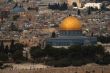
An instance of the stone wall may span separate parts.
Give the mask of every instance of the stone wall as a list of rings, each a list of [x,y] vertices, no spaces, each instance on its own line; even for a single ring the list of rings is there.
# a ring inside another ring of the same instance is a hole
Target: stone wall
[[[110,73],[110,66],[89,66],[91,67],[88,66],[84,67],[86,66],[82,67],[84,66],[80,67],[70,67],[56,68],[45,68],[31,69],[10,69],[0,70],[0,73]]]

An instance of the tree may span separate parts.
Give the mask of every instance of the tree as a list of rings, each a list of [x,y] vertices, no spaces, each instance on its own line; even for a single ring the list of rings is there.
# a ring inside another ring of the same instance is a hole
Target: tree
[[[68,50],[69,52],[68,53],[68,57],[71,58],[78,59],[82,59],[81,51],[82,49],[80,45],[72,45],[74,46],[70,46]]]
[[[18,3],[16,3],[14,7],[13,8],[13,9],[18,6]]]
[[[110,64],[110,53],[108,52],[104,55],[103,60],[104,64]]]
[[[4,45],[3,41],[1,41],[0,48],[0,52],[3,53],[4,51]]]
[[[23,51],[24,45],[20,43],[18,43],[14,44],[14,40],[12,40],[10,48],[11,57],[15,60],[13,61],[23,60],[24,59],[23,55]]]
[[[10,2],[13,2],[13,0],[8,0],[8,4]]]
[[[9,52],[9,48],[7,44],[4,50],[7,55]]]
[[[78,8],[77,15],[81,15],[81,13],[79,9]]]
[[[101,11],[105,11],[106,9],[106,5],[104,4],[102,4],[101,9]]]
[[[0,61],[8,61],[8,54],[4,53],[0,53]]]
[[[75,66],[79,66],[84,65],[90,63],[105,64],[110,64],[110,53],[107,53],[104,48],[103,46],[99,45],[90,45],[86,46],[82,45],[75,45],[71,46],[67,49],[63,48],[56,48],[49,45],[48,45],[43,49],[42,50],[39,46],[35,47],[31,47],[30,53],[32,57],[35,60],[33,61],[37,61],[37,63],[41,62],[40,63],[44,62],[44,60],[46,64],[52,66],[59,67],[63,67],[72,65]],[[43,58],[43,61],[42,60]]]
[[[45,55],[48,56],[50,58],[55,58],[56,56],[56,51],[58,53],[57,49],[49,45],[47,45],[43,51],[47,54]]]
[[[11,23],[10,28],[11,31],[18,31],[18,30],[17,26],[13,23]]]
[[[88,12],[87,10],[89,16],[91,13],[91,7],[88,7]]]
[[[14,40],[11,40],[10,50],[9,48],[9,50],[11,54],[14,53]]]
[[[0,67],[4,65],[2,64],[4,63],[0,62]]]
[[[16,61],[22,61],[26,59],[23,57],[23,49],[24,45],[20,43],[16,43],[16,45],[15,43],[13,48],[12,52],[13,50],[12,57],[14,60],[14,61],[18,62]]]
[[[13,18],[14,22],[15,21],[21,16],[19,15],[14,15]]]
[[[96,54],[104,55],[106,52],[105,48],[103,46],[99,45],[97,45],[96,48],[93,49],[96,49]]]
[[[96,62],[98,64],[102,65],[106,65],[110,64],[110,53],[105,53],[105,55],[99,58],[98,59]]]
[[[96,57],[97,51],[96,49],[98,48],[95,46],[87,45],[89,46],[83,46],[82,49],[82,53],[83,59],[84,57],[87,61],[88,59],[88,62],[93,62],[94,61]]]
[[[110,43],[110,36],[97,36],[97,38],[98,42],[105,43]]]
[[[75,7],[77,7],[77,3],[73,2],[72,6],[73,5]]]
[[[36,12],[38,12],[39,8],[37,7],[35,7]]]
[[[23,53],[22,51],[18,50],[17,50],[13,53],[12,58],[13,58],[15,62],[24,60]]]
[[[68,7],[66,3],[61,4],[57,3],[51,5],[49,2],[48,7],[49,9],[56,10],[67,10]]]
[[[11,13],[8,11],[1,11],[1,15],[0,16],[3,18],[8,18],[8,15]]]
[[[54,32],[52,32],[52,36],[50,37],[55,38],[56,37],[56,33]]]
[[[31,55],[34,60],[34,61],[41,62],[41,58],[45,57],[45,54],[43,50],[38,46],[36,47],[31,47],[30,52]]]
[[[18,43],[14,44],[15,51],[16,50],[24,51],[23,50],[24,45],[20,43]]]

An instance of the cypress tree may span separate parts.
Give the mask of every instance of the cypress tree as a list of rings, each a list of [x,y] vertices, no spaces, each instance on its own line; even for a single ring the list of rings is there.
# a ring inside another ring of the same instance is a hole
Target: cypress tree
[[[2,40],[1,43],[0,48],[2,54],[4,51],[4,44]]]

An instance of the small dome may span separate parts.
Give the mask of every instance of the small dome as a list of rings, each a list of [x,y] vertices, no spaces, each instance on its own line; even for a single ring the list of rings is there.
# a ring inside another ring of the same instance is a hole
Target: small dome
[[[75,17],[71,16],[70,16],[66,18],[61,22],[61,24],[59,26],[60,30],[81,30],[81,23],[79,19]]]

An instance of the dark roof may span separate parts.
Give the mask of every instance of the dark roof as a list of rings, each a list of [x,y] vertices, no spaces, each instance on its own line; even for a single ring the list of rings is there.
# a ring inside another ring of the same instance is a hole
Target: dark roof
[[[18,6],[14,7],[11,11],[13,13],[25,12],[25,9],[23,7]]]

